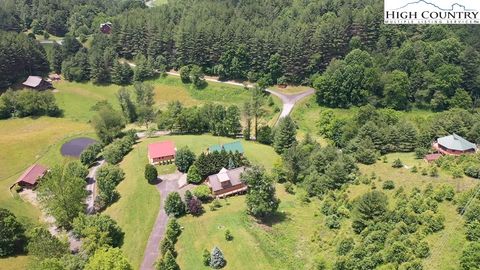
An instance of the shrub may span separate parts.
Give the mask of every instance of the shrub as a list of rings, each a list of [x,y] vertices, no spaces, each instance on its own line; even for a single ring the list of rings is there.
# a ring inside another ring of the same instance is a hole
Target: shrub
[[[229,241],[233,240],[233,236],[230,231],[230,230],[227,229],[225,232],[225,238],[228,242]]]
[[[219,199],[217,198],[215,198],[212,203],[212,205],[216,208],[220,208],[222,205]]]
[[[468,176],[472,177],[473,178],[480,178],[480,166],[476,166],[472,165],[465,168],[464,173]]]
[[[428,153],[428,149],[424,148],[415,148],[415,155],[417,159],[423,159]]]
[[[460,263],[461,269],[468,270],[472,269],[477,269],[480,264],[480,242],[469,242],[463,251],[460,259]]]
[[[218,247],[214,247],[214,248],[212,251],[210,261],[210,267],[214,269],[219,269],[223,268],[226,264],[223,253],[222,252]]]
[[[188,171],[187,178],[188,183],[196,184],[200,184],[202,181],[203,180],[197,167],[194,163],[193,165],[191,165]]]
[[[325,222],[327,227],[331,229],[339,229],[340,227],[340,218],[336,215],[330,215],[326,217]]]
[[[428,172],[426,168],[423,168],[421,172],[422,175],[424,176],[428,175]]]
[[[400,159],[396,159],[392,164],[392,167],[395,168],[402,168],[403,166],[403,164],[401,160]]]
[[[204,266],[209,266],[210,264],[210,256],[211,256],[209,251],[206,249],[205,248],[202,255],[202,259]]]
[[[203,202],[207,202],[210,201],[211,197],[211,191],[209,187],[205,185],[201,185],[199,186],[194,188],[192,192],[194,196],[195,196]]]
[[[181,198],[178,192],[172,192],[168,194],[168,195],[165,202],[165,210],[168,215],[172,215],[176,217],[179,217],[185,214],[185,205],[181,199]]]
[[[285,191],[290,194],[294,194],[294,185],[290,182],[286,182],[284,185]]]
[[[343,256],[347,254],[352,250],[353,250],[355,243],[353,239],[354,238],[348,238],[342,239],[338,245],[336,251],[337,254]]]
[[[116,190],[116,186],[123,180],[125,175],[123,171],[120,167],[110,164],[106,164],[99,169],[96,174],[98,187],[101,199],[105,205],[100,205],[102,210],[106,206],[114,202],[118,199],[119,195]]]
[[[386,190],[391,190],[395,188],[395,184],[392,180],[388,180],[384,182],[382,188]]]
[[[168,238],[166,237],[165,236],[161,242],[160,247],[160,252],[163,257],[169,250],[175,257],[175,247],[171,240]]]
[[[433,177],[437,177],[439,176],[438,172],[438,168],[436,166],[432,166],[430,169],[430,176]]]
[[[412,173],[417,173],[418,172],[418,168],[415,166],[413,166],[411,170]]]
[[[428,245],[428,243],[422,241],[416,246],[414,250],[415,254],[418,258],[427,258],[430,254],[430,249]]]
[[[168,223],[167,226],[166,233],[165,233],[167,238],[174,244],[175,244],[177,240],[181,233],[181,227],[175,218],[171,218]]]
[[[154,184],[158,177],[158,173],[157,170],[154,166],[150,164],[146,164],[144,174],[145,178],[148,182],[149,183]]]
[[[195,216],[198,216],[202,214],[203,212],[203,208],[202,203],[198,198],[194,197],[193,197],[187,201],[187,206],[189,213]]]
[[[466,231],[467,229],[466,236],[467,240],[471,241],[475,241],[480,242],[480,221],[478,220],[476,220],[471,222],[466,225]]]

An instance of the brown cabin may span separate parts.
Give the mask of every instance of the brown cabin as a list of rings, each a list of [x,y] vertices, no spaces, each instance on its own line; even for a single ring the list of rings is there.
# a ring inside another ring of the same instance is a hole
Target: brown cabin
[[[209,176],[207,180],[207,183],[211,189],[213,194],[218,197],[224,197],[232,195],[239,194],[246,192],[247,188],[248,188],[246,184],[241,181],[241,174],[245,171],[245,167],[239,167],[239,168],[228,170],[224,168],[217,174]]]

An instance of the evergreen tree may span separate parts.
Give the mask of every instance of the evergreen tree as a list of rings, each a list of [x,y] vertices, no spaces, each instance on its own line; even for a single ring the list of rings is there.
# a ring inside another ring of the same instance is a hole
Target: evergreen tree
[[[23,251],[26,243],[25,230],[23,226],[10,211],[6,209],[0,208],[0,237],[3,241],[0,241],[0,257],[8,256]]]
[[[158,177],[158,173],[156,167],[150,164],[147,164],[145,167],[145,178],[150,184],[155,183]]]
[[[201,175],[197,167],[194,162],[194,164],[192,164],[188,170],[187,179],[188,183],[196,184],[200,184],[202,181],[203,180]]]
[[[292,119],[288,115],[280,120],[278,125],[275,130],[273,143],[275,151],[280,154],[288,149],[293,146],[296,141],[296,127]]]
[[[172,192],[168,194],[168,195],[165,202],[165,210],[168,215],[172,215],[176,217],[179,217],[185,214],[185,205],[181,199],[181,198],[178,192]]]
[[[112,78],[112,82],[119,85],[127,85],[131,83],[133,79],[134,72],[133,70],[128,63],[124,63],[122,64],[117,61],[114,61],[111,74]]]
[[[133,123],[136,119],[136,114],[135,105],[131,99],[129,91],[125,88],[121,87],[117,93],[117,97],[119,101],[123,114],[124,118],[130,123]]]
[[[210,262],[210,267],[214,269],[219,269],[223,268],[226,264],[226,262],[222,252],[218,247],[214,247],[214,248],[211,253]]]
[[[180,172],[188,172],[190,167],[195,161],[195,154],[186,146],[181,148],[176,152],[175,160],[175,164]]]

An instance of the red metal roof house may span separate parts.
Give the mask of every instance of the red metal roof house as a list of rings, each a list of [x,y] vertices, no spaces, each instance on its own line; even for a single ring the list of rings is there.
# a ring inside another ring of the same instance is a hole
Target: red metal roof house
[[[45,167],[41,165],[37,164],[34,164],[26,170],[18,179],[16,183],[20,186],[26,188],[33,188],[37,185],[39,180],[47,173],[48,169]]]
[[[159,164],[165,162],[173,161],[175,159],[175,155],[176,151],[174,143],[171,141],[162,141],[164,142],[159,142],[148,145],[148,158],[150,163],[153,164]]]

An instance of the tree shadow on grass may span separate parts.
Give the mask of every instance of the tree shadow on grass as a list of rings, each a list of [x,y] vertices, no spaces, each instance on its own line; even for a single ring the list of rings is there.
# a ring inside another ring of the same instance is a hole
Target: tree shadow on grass
[[[262,219],[257,219],[257,222],[263,225],[269,226],[270,227],[274,225],[290,219],[290,214],[287,213],[282,211],[283,212],[276,212],[273,214],[266,217],[260,218]]]

